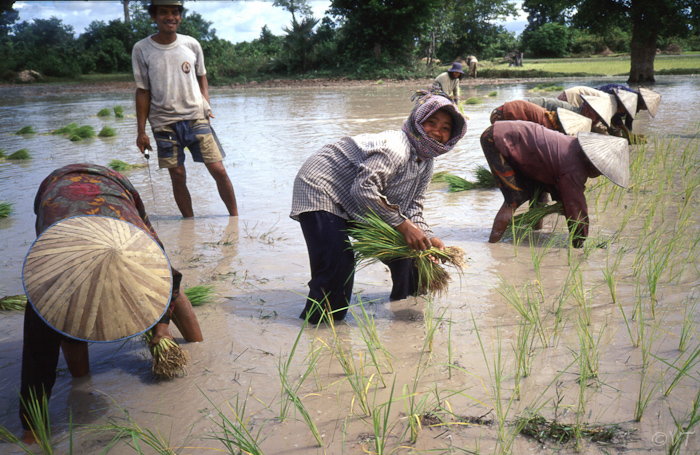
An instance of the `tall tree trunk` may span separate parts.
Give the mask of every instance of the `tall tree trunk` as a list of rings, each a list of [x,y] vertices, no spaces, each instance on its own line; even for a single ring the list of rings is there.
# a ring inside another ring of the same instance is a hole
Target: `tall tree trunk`
[[[125,24],[129,24],[130,20],[129,7],[129,1],[131,0],[122,0],[123,6],[124,16],[124,20]]]
[[[657,40],[661,18],[657,17],[658,13],[653,6],[651,7],[646,2],[646,0],[633,0],[630,14],[633,22],[633,26],[631,46],[631,65],[628,83],[654,83],[654,61],[656,53]]]

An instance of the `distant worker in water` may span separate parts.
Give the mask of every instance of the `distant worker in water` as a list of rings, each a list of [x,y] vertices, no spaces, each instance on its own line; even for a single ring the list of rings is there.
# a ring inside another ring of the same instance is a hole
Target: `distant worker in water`
[[[628,143],[623,139],[592,133],[580,132],[577,138],[562,134],[531,122],[521,121],[498,121],[484,131],[481,137],[481,147],[504,198],[504,202],[495,217],[489,240],[493,244],[501,239],[517,208],[527,201],[533,200],[538,193],[549,192],[554,200],[562,202],[573,246],[581,248],[588,234],[589,222],[587,205],[584,192],[587,179],[603,175],[619,186],[626,187],[629,181],[629,168]]]
[[[466,121],[455,105],[444,93],[436,94],[420,92],[421,96],[400,130],[346,137],[322,147],[304,163],[297,175],[294,184],[291,217],[299,222],[307,245],[311,270],[308,299],[300,317],[316,324],[327,317],[342,321],[346,315],[352,294],[355,262],[347,231],[349,221],[361,219],[363,215],[373,212],[403,235],[409,247],[416,250],[426,250],[432,247],[444,250],[444,243],[435,236],[423,217],[423,204],[433,171],[433,159],[451,150],[466,132]],[[418,273],[412,260],[405,259],[388,262],[393,284],[390,299],[399,300],[416,294],[418,290]]]
[[[171,179],[175,201],[183,217],[194,217],[191,197],[187,184],[184,148],[189,149],[195,162],[204,163],[216,183],[219,194],[227,209],[230,216],[238,216],[237,204],[233,187],[222,161],[225,154],[210,123],[210,117],[214,117],[209,103],[208,84],[201,45],[192,37],[176,33],[182,19],[183,2],[174,0],[153,0],[149,8],[151,18],[157,26],[159,32],[136,43],[132,53],[134,75],[136,83],[137,145],[140,151],[148,157],[147,151],[152,149],[146,130],[147,117],[157,145],[159,167],[168,169]]]
[[[186,341],[197,342],[204,340],[190,301],[180,289],[182,273],[170,267],[159,239],[149,220],[139,194],[127,178],[115,171],[94,164],[73,164],[55,170],[40,185],[34,203],[37,239],[28,253],[23,270],[23,279],[29,303],[25,310],[22,360],[20,417],[24,432],[22,440],[27,443],[34,442],[27,415],[27,405],[34,396],[40,405],[44,396],[48,403],[55,381],[60,349],[73,378],[89,375],[88,341],[116,341],[140,334],[153,326],[154,336],[150,343],[154,345],[163,337],[172,339],[169,324],[171,317]]]
[[[462,64],[458,62],[454,62],[451,68],[437,76],[434,81],[433,85],[449,96],[452,101],[459,104],[460,96],[460,90],[459,83],[464,73],[462,68]]]
[[[475,79],[477,78],[477,71],[478,61],[475,55],[469,55],[466,59],[466,63],[468,67],[468,70],[467,77],[471,77]]]

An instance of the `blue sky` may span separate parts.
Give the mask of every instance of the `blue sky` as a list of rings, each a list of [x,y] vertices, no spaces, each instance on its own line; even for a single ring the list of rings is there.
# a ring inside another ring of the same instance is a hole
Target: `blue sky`
[[[250,41],[259,37],[262,27],[266,24],[275,35],[283,35],[283,28],[291,23],[291,15],[282,8],[272,6],[272,1],[201,1],[185,1],[185,7],[189,10],[201,14],[205,20],[212,22],[218,37],[234,42]],[[78,35],[94,20],[107,21],[123,18],[123,7],[119,0],[83,1],[17,1],[13,7],[20,12],[20,20],[30,21],[35,18],[47,19],[53,16],[62,20],[64,24],[72,25]],[[321,18],[330,4],[330,0],[308,0],[315,17]],[[526,16],[522,13],[520,17],[504,24],[509,31],[520,32],[527,25]]]

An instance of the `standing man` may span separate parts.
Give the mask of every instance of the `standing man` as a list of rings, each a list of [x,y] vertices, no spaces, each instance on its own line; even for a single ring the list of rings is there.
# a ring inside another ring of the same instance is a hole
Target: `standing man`
[[[468,72],[467,76],[476,79],[477,77],[477,68],[478,62],[477,58],[473,55],[468,55],[470,56],[467,56],[466,60],[468,67]]]
[[[146,130],[146,117],[149,121],[157,144],[159,168],[168,168],[172,182],[174,197],[183,217],[194,217],[191,196],[186,184],[186,177],[184,147],[189,149],[195,162],[203,162],[216,182],[219,194],[231,216],[238,216],[236,200],[233,188],[222,161],[225,154],[209,122],[209,117],[213,117],[209,103],[208,85],[201,46],[194,38],[176,33],[182,18],[182,1],[172,0],[153,0],[149,8],[149,14],[159,29],[157,33],[138,42],[133,48],[132,59],[136,83],[137,145],[142,153],[152,149]]]
[[[450,99],[456,103],[459,103],[460,93],[459,83],[461,78],[464,73],[462,68],[462,64],[455,61],[450,69],[438,75],[433,82],[433,86],[437,86],[445,93],[450,96]]]

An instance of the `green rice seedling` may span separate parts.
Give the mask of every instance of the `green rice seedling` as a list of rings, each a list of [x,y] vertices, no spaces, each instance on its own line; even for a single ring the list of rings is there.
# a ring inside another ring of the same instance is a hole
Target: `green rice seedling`
[[[31,155],[30,151],[24,148],[23,148],[9,155],[6,159],[9,160],[28,160],[32,158]]]
[[[670,383],[664,392],[665,397],[669,396],[671,392],[680,382],[686,376],[693,378],[690,374],[693,371],[700,361],[700,344],[695,349],[695,350],[688,354],[685,360],[681,360],[683,356],[682,352],[673,363],[670,363],[664,359],[653,354],[652,355],[655,359],[662,362],[668,366],[667,372],[674,370],[672,373],[672,378]]]
[[[448,364],[448,378],[452,379],[453,356],[452,337],[452,316],[448,320],[448,333],[447,342]]]
[[[6,158],[7,155],[5,150],[1,148],[0,149],[0,159]]]
[[[304,421],[307,425],[311,431],[319,447],[323,447],[324,445],[323,439],[318,429],[305,406],[298,395],[294,394],[290,394],[290,398],[294,405],[296,410],[301,414]]]
[[[190,301],[193,306],[200,306],[214,302],[215,290],[214,285],[197,285],[195,286],[189,287],[184,290],[185,294]]]
[[[393,356],[383,345],[379,337],[375,321],[373,316],[368,314],[360,297],[358,296],[359,305],[357,305],[361,311],[360,315],[354,310],[355,306],[349,309],[357,323],[360,337],[363,341],[382,382],[383,386],[387,387],[382,372],[382,366],[389,372],[394,372],[391,360]]]
[[[620,302],[618,302],[618,307],[622,315],[631,343],[633,347],[638,347],[640,342],[640,336],[639,331],[635,328],[638,327],[630,324],[625,312]],[[633,334],[633,328],[635,329]]]
[[[496,91],[492,91],[487,95],[490,97],[496,97],[498,94],[498,92]]]
[[[553,214],[563,214],[563,204],[559,202],[542,206],[531,203],[526,212],[517,215],[512,218],[506,231],[516,232],[524,234],[531,230],[547,216]],[[536,201],[535,197],[532,201]]]
[[[389,225],[374,213],[368,213],[362,222],[352,222],[348,232],[355,240],[352,245],[354,250],[357,264],[369,264],[380,260],[385,261],[408,258],[413,259],[418,271],[419,294],[429,293],[439,294],[447,290],[450,278],[448,273],[437,261],[446,262],[455,267],[460,274],[465,263],[464,252],[460,247],[446,247],[443,251],[433,247],[425,251],[413,250],[409,248],[403,235]]]
[[[0,202],[0,218],[6,218],[13,214],[14,212],[14,204],[10,202]]]
[[[97,114],[97,116],[101,117],[110,116],[112,112],[112,110],[108,108],[102,108]]]
[[[183,349],[179,345],[175,340],[163,336],[156,344],[151,345],[154,335],[153,328],[144,333],[142,337],[144,343],[152,355],[153,359],[152,373],[157,377],[171,379],[185,374],[189,360],[189,354]]]
[[[15,295],[11,296],[7,296],[0,298],[0,311],[23,311],[26,306],[28,301],[26,295]]]
[[[448,173],[440,174],[439,179],[449,184],[448,191],[451,192],[458,192],[481,188],[493,188],[497,186],[494,178],[490,170],[486,166],[480,165],[475,169],[476,181],[472,182],[457,176]]]
[[[695,332],[696,322],[695,324],[694,315],[697,314],[698,305],[700,301],[696,294],[687,298],[684,311],[684,318],[679,339],[679,351],[685,351],[688,343]],[[692,299],[692,303],[687,302]]]
[[[124,117],[123,112],[124,112],[124,108],[120,105],[118,105],[113,107],[114,113],[116,118],[122,118]]]
[[[123,172],[131,170],[137,168],[142,168],[147,166],[147,164],[141,164],[143,163],[135,164],[127,163],[123,161],[117,159],[113,159],[108,163],[108,167],[118,172]]]
[[[475,170],[476,180],[477,185],[482,188],[493,188],[497,187],[497,183],[492,173],[488,167],[483,165],[477,165]]]
[[[24,127],[23,127],[15,133],[16,135],[35,134],[36,132],[32,126],[26,126]]]
[[[374,374],[370,375],[368,379],[364,372],[364,365],[362,357],[362,351],[359,351],[359,360],[356,361],[351,350],[345,348],[336,331],[334,320],[331,316],[328,320],[328,324],[333,334],[334,346],[333,352],[340,365],[347,380],[354,393],[353,403],[357,402],[361,410],[367,416],[372,416],[372,410],[369,404],[367,393],[373,382]]]
[[[110,417],[107,421],[107,425],[100,425],[97,429],[101,431],[110,432],[115,434],[107,445],[102,453],[106,453],[112,449],[120,440],[127,439],[126,444],[140,455],[146,447],[153,449],[156,453],[166,455],[176,454],[181,452],[187,444],[191,435],[191,429],[185,436],[179,447],[174,445],[171,441],[172,431],[166,434],[159,429],[155,431],[141,426],[132,418],[127,410],[117,406],[123,412],[123,418]]]
[[[54,449],[50,425],[48,401],[46,395],[42,395],[41,400],[37,397],[34,389],[30,389],[29,394],[29,400],[23,401],[27,415],[26,415],[30,430],[37,444],[44,455],[53,455]],[[31,454],[36,453],[21,442],[13,435],[9,438],[3,435],[6,439],[15,444],[26,453]]]
[[[521,399],[520,390],[520,386],[521,380],[531,374],[532,366],[535,356],[535,331],[533,325],[526,320],[519,320],[517,336],[515,341],[512,345],[515,357],[515,368],[514,373],[515,393],[518,399]]]
[[[587,324],[585,316],[579,310],[577,322],[575,325],[577,335],[579,339],[580,353],[580,369],[585,367],[586,371],[585,378],[598,378],[600,361],[602,355],[602,351],[604,347],[603,336],[608,326],[607,320],[602,323],[598,330],[597,336],[594,332],[592,326]]]
[[[77,136],[83,139],[91,138],[95,136],[95,132],[93,127],[90,125],[84,125],[75,129],[71,137],[71,141],[73,136]]]
[[[640,377],[640,381],[638,390],[637,399],[635,403],[634,414],[634,419],[636,422],[640,422],[648,405],[652,399],[661,388],[662,386],[661,377],[653,381],[651,377],[652,373],[651,368],[641,368],[639,373]]]
[[[572,290],[572,294],[579,307],[579,313],[582,317],[584,322],[589,327],[592,323],[592,290],[587,290],[585,287],[583,277],[581,271],[577,269],[577,272],[574,276],[574,284]]]
[[[473,105],[480,104],[484,101],[479,97],[470,97],[464,101],[464,104]]]
[[[534,285],[527,283],[519,290],[517,289],[503,277],[500,277],[500,283],[496,290],[506,301],[527,323],[532,325],[534,331],[540,339],[542,346],[547,347],[550,343],[550,335],[548,327],[548,316],[542,314],[540,307],[541,290],[533,289]]]
[[[531,91],[541,91],[548,92],[555,91],[559,92],[563,91],[563,86],[561,86],[550,84],[538,84],[538,85],[534,87]]]
[[[98,137],[113,137],[117,135],[117,133],[115,129],[105,124],[98,134]]]
[[[698,388],[696,395],[691,404],[690,409],[683,417],[678,418],[670,411],[676,427],[670,439],[667,443],[666,452],[669,455],[677,455],[682,453],[681,448],[687,448],[687,437],[695,433],[694,429],[700,422],[700,388]]]
[[[292,403],[301,413],[305,412],[305,407],[302,412],[298,406],[304,407],[298,397],[298,392],[306,380],[315,370],[320,359],[321,349],[312,347],[306,359],[305,366],[294,370],[292,368],[292,362],[295,356],[300,340],[309,322],[305,321],[296,338],[285,361],[280,353],[277,367],[281,385],[280,392],[280,412],[279,417],[282,422],[287,419]]]
[[[233,416],[229,418],[222,408],[213,403],[209,397],[205,394],[204,395],[208,402],[213,406],[216,411],[216,417],[210,417],[219,430],[214,432],[205,438],[219,441],[226,449],[231,454],[265,455],[260,445],[268,436],[261,437],[262,431],[264,427],[264,423],[254,432],[255,425],[251,421],[251,417],[246,415],[246,409],[249,396],[247,392],[243,398],[236,394],[234,402],[227,401],[226,405]]]
[[[476,184],[465,179],[451,174],[448,174],[443,177],[443,181],[447,182],[449,186],[448,187],[448,192],[458,192],[470,190],[477,188]]]
[[[59,135],[61,134],[70,135],[80,126],[76,123],[71,123],[52,132],[53,135]]]
[[[393,398],[396,380],[394,378],[388,401],[376,408],[372,414],[372,426],[374,434],[374,441],[375,445],[373,454],[382,455],[392,452],[386,452],[386,447],[388,436],[389,436],[394,425],[392,425],[390,420],[391,406],[395,398]]]

